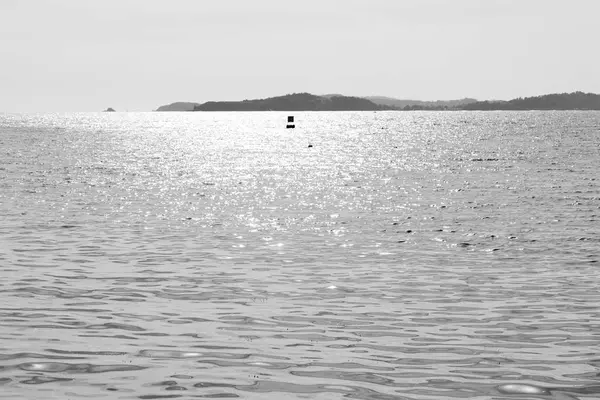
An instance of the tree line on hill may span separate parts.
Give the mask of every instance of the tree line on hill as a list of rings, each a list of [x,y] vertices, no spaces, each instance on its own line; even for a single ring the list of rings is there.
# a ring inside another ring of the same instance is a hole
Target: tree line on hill
[[[263,99],[238,101],[208,102],[195,106],[193,111],[372,111],[390,109],[389,107],[378,105],[366,99],[358,97],[340,96],[332,96],[330,97],[318,96],[308,93],[297,93]]]
[[[600,95],[589,93],[584,93],[579,91],[573,93],[551,94],[539,96],[522,98],[521,97],[507,101],[484,101],[467,104],[462,106],[461,109],[466,110],[600,110]]]
[[[405,111],[424,110],[432,111],[449,110],[482,110],[486,111],[495,110],[600,110],[600,95],[589,93],[579,92],[570,93],[552,94],[539,96],[513,99],[508,101],[477,101],[473,99],[467,99],[444,101],[420,101],[402,100],[385,97],[371,97],[367,98],[337,95],[331,95],[319,96],[308,93],[297,93],[262,99],[235,101],[211,101],[203,103],[190,103],[180,102],[160,107],[156,111],[368,111],[401,110]]]

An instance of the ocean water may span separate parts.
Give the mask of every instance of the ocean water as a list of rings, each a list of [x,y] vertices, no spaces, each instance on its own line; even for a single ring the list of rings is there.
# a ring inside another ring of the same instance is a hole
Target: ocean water
[[[285,129],[287,113],[117,113],[0,115],[0,399],[164,399],[173,398],[446,400],[450,399],[599,399],[600,389],[600,112],[374,112],[295,113],[297,129]]]

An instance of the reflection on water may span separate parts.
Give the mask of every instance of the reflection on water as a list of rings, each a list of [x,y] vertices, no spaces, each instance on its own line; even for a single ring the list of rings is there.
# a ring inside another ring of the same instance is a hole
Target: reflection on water
[[[600,398],[600,275],[597,271],[600,254],[600,114],[592,112],[296,113],[297,130],[285,130],[285,113],[146,113],[1,115],[0,124],[0,398],[92,398],[155,399],[171,398],[326,399],[591,399]]]

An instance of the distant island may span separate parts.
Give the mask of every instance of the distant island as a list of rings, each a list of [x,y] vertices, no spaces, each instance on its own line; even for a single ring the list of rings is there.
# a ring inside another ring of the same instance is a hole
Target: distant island
[[[377,104],[365,98],[333,95],[334,96],[319,96],[308,93],[295,93],[281,96],[262,99],[238,101],[226,101],[216,102],[212,101],[201,104],[194,107],[193,111],[371,111],[392,109],[393,108]]]
[[[116,112],[115,109],[114,109],[110,107],[105,110],[103,111],[106,112]]]
[[[499,110],[600,110],[600,94],[579,92],[552,94],[533,97],[519,98],[506,101],[480,101],[470,98],[455,100],[421,101],[417,100],[403,100],[384,96],[357,97],[332,94],[318,96],[310,93],[296,93],[262,99],[235,101],[211,101],[203,103],[179,102],[159,107],[156,111],[368,111],[391,110],[405,111],[422,110],[428,111],[451,110],[482,110],[486,111]]]
[[[474,99],[467,98],[461,100],[420,102],[407,100],[401,100],[383,97],[367,97],[377,103],[391,106],[398,110],[410,111],[415,110],[430,110],[434,111],[443,110],[485,110],[489,111],[498,110],[509,110],[520,111],[531,110],[600,110],[600,95],[591,93],[584,93],[579,91],[571,93],[551,94],[539,96],[513,99],[508,101],[478,101]]]
[[[201,105],[199,104],[201,103],[187,102],[176,102],[168,105],[165,105],[160,107],[155,111],[173,111],[177,112],[184,111],[193,111],[195,106]]]
[[[573,93],[551,94],[533,97],[519,98],[507,101],[485,101],[472,103],[461,106],[462,110],[600,110],[600,95],[591,93],[584,93],[579,91]]]
[[[374,102],[377,104],[389,106],[398,109],[417,109],[421,108],[426,109],[439,109],[456,108],[468,104],[477,102],[477,100],[472,98],[467,98],[456,100],[418,101],[420,100],[405,100],[382,96],[370,96],[365,98]]]

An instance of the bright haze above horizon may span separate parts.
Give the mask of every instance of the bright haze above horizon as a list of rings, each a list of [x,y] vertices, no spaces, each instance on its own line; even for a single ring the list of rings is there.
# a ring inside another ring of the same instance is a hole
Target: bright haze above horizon
[[[176,101],[242,100],[303,92],[318,94],[336,93],[355,96],[375,95],[418,100],[444,100],[471,97],[479,99],[501,99],[578,91],[600,93],[600,53],[596,48],[600,31],[597,22],[600,11],[600,0],[307,0],[232,0],[210,1],[186,0],[115,0],[93,1],[71,0],[1,0],[0,9],[0,112],[102,111],[110,106],[118,111],[149,111]]]

